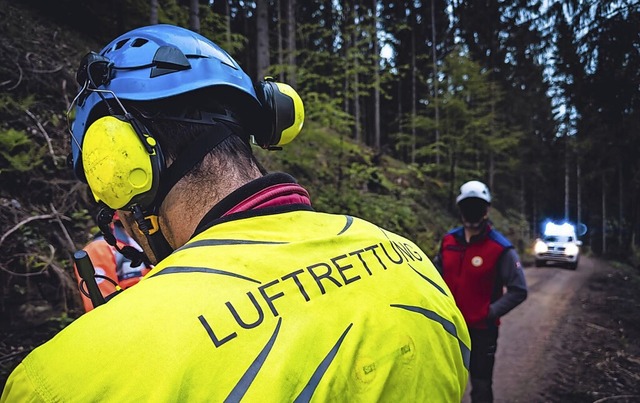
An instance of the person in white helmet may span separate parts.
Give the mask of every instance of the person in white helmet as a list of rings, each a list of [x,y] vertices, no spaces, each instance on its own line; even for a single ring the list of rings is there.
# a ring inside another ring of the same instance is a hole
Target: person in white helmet
[[[450,289],[464,317],[469,329],[472,345],[470,364],[471,398],[474,403],[493,401],[492,378],[500,322],[500,318],[524,301],[527,296],[527,286],[519,257],[510,241],[492,227],[488,217],[491,200],[491,195],[487,186],[480,181],[469,181],[462,185],[456,201],[463,225],[450,231],[443,237],[438,254],[433,261]]]

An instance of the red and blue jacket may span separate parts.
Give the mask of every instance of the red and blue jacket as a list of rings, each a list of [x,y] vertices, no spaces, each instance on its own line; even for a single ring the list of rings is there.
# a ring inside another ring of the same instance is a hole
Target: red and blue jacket
[[[500,324],[499,318],[526,299],[527,287],[519,257],[512,244],[500,233],[487,224],[480,234],[471,238],[470,242],[465,241],[464,226],[453,229],[443,237],[439,255],[433,260],[450,289],[467,323],[470,328],[483,329]]]

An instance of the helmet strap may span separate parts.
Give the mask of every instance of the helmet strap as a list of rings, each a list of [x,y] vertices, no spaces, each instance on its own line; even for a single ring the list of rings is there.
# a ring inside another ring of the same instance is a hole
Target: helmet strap
[[[105,204],[98,213],[96,220],[106,242],[124,256],[131,261],[131,267],[137,267],[143,264],[149,268],[151,264],[148,258],[144,253],[129,245],[125,245],[122,249],[117,243],[117,239],[110,225],[113,219],[115,211],[107,206]]]
[[[164,236],[158,224],[158,212],[164,200],[173,187],[211,151],[234,132],[225,124],[216,123],[221,128],[215,134],[209,133],[201,135],[186,148],[161,175],[160,186],[153,202],[144,209],[138,205],[133,206],[131,210],[140,231],[144,234],[155,257],[158,262],[170,255],[174,251]]]
[[[208,133],[202,135],[190,144],[173,162],[161,175],[160,186],[154,200],[145,212],[151,212],[156,213],[171,189],[210,152],[224,140],[234,133],[231,129],[224,124],[217,124],[220,128],[216,134]]]
[[[145,236],[150,247],[156,259],[156,262],[159,262],[168,256],[174,251],[164,236],[158,224],[157,215],[151,214],[145,214],[140,206],[136,205],[131,209],[138,228]]]

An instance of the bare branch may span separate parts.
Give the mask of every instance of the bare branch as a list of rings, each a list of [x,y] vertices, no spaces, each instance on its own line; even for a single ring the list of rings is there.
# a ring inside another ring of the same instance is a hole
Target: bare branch
[[[11,275],[21,277],[33,277],[39,275],[41,275],[47,269],[47,265],[42,269],[36,272],[32,272],[22,273],[13,271],[7,268],[0,264],[0,270],[5,272]],[[28,254],[23,254],[19,256],[25,256]],[[41,259],[43,259],[39,256],[35,256]]]
[[[50,137],[42,125],[33,113],[32,113],[27,109],[24,111],[33,119],[43,135],[47,142],[51,156],[53,157],[54,165],[56,161],[55,159],[55,155]]]
[[[70,106],[69,99],[67,93],[67,83],[66,79],[63,79],[61,84],[62,88],[62,93],[64,97],[66,106],[67,111],[68,110]]]
[[[612,396],[599,399],[593,402],[594,403],[600,403],[618,400],[619,399],[625,399],[636,398],[640,398],[640,395],[619,395],[615,396]]]
[[[33,350],[33,348],[29,348],[22,350],[13,352],[0,357],[0,362],[1,362],[13,359],[15,357],[26,354]]]
[[[69,244],[70,248],[69,251],[73,251],[77,248],[76,247],[69,233],[66,228],[62,222],[61,217],[67,220],[71,220],[67,217],[61,216],[56,209],[52,203],[50,203],[50,207],[53,212],[55,216],[55,220],[56,220],[65,236],[66,240]]]
[[[77,290],[77,283],[73,279],[69,272],[60,267],[56,263],[51,262],[50,266],[53,272],[57,275],[61,282],[64,287],[64,289]]]
[[[32,221],[38,220],[42,220],[55,218],[55,214],[47,214],[45,215],[41,215],[33,216],[21,221],[8,231],[1,237],[0,238],[0,246],[4,242],[7,237],[14,232],[24,225]]]
[[[19,75],[18,79],[16,83],[16,84],[11,87],[7,88],[7,91],[10,91],[16,88],[20,85],[21,82],[23,77],[23,73],[22,68],[21,68],[19,63],[14,61],[18,69]]]
[[[53,265],[53,263],[55,255],[55,249],[50,243],[48,246],[50,251],[50,255],[48,259],[39,255],[36,256],[38,259],[45,263],[44,267],[39,271],[42,272],[46,271],[49,267]]]
[[[54,73],[58,72],[62,70],[64,66],[62,65],[59,66],[53,69],[47,70],[30,69],[26,69],[24,70],[38,74],[47,74]]]

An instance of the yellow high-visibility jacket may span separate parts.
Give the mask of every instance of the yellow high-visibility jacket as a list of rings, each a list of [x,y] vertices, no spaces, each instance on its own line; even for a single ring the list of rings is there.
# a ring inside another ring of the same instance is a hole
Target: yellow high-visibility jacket
[[[206,229],[155,267],[141,282],[76,320],[50,341],[31,352],[9,377],[1,402],[291,402],[295,401],[370,402],[460,402],[467,382],[470,342],[466,325],[446,285],[426,255],[410,241],[358,218],[303,210],[257,216],[223,222]]]

